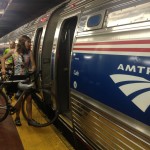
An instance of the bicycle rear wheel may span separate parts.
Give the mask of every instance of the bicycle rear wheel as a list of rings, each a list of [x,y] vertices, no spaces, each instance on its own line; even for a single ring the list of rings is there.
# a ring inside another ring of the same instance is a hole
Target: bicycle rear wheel
[[[5,119],[8,115],[9,112],[8,107],[8,100],[5,94],[0,90],[0,121],[1,123],[4,119],[5,121]]]
[[[22,111],[23,115],[28,122],[29,119],[27,111],[27,100],[28,98],[32,98],[32,119],[36,121],[37,123],[38,124],[33,124],[33,126],[38,127],[44,127],[49,125],[53,123],[57,117],[57,113],[58,113],[57,111],[53,111],[49,102],[47,102],[43,99],[42,94],[41,94],[38,92],[30,92],[32,93],[28,93],[24,98],[22,102]]]

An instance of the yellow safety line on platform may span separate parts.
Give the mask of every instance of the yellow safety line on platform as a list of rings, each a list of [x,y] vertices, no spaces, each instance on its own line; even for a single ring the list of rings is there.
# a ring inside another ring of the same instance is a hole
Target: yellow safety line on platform
[[[28,125],[27,122],[22,115],[22,112],[20,116],[22,126],[18,127],[17,128],[19,134],[23,145],[25,150],[74,150],[74,149],[66,140],[56,128],[52,125],[46,127],[40,128],[38,128],[31,126]],[[15,115],[12,117],[15,118]]]

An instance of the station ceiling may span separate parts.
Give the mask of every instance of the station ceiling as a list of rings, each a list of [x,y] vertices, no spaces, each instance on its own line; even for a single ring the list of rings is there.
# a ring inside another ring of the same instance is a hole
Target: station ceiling
[[[51,8],[65,1],[66,0],[0,0],[0,38],[10,32],[30,21],[43,14]]]

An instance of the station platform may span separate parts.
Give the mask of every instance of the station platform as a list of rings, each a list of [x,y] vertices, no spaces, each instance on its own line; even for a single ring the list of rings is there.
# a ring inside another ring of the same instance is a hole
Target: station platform
[[[14,116],[8,116],[7,119],[2,122],[0,122],[0,150],[74,150],[74,149],[61,134],[55,127],[56,126],[51,125],[46,127],[41,128],[37,128],[32,126],[29,126],[26,121],[21,114],[21,120],[22,126],[17,127],[14,123]]]

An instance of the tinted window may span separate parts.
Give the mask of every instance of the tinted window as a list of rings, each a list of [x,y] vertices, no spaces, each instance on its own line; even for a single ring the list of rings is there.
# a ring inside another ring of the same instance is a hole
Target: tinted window
[[[88,19],[87,26],[88,27],[93,27],[99,25],[101,21],[101,14],[97,14],[99,15],[92,16]]]

